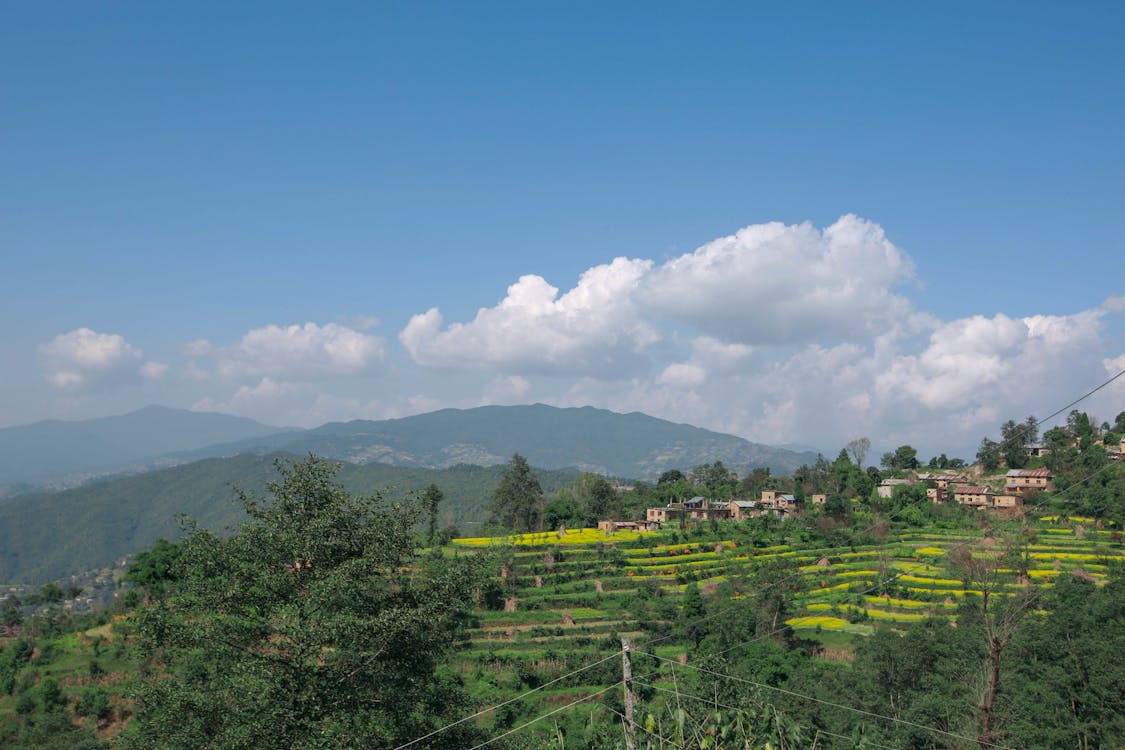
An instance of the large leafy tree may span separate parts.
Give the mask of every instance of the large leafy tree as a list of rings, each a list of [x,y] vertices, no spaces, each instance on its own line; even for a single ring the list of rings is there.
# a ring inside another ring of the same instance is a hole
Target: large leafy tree
[[[530,531],[539,529],[544,507],[543,491],[526,458],[517,453],[510,460],[498,486],[494,492],[489,509],[494,519],[505,527],[520,531]]]
[[[267,498],[259,499],[238,493],[249,520],[232,536],[224,538],[194,526],[179,549],[174,587],[163,600],[139,613],[139,629],[151,654],[153,670],[137,694],[138,730],[133,739],[135,746],[167,748],[387,748],[425,734],[465,706],[455,677],[442,671],[439,661],[469,614],[480,563],[464,559],[442,561],[423,571],[413,549],[413,531],[426,510],[418,505],[387,505],[378,498],[354,498],[334,480],[335,466],[312,456],[299,462],[277,464],[281,479],[269,485]],[[463,724],[418,747],[455,747],[470,744]]]

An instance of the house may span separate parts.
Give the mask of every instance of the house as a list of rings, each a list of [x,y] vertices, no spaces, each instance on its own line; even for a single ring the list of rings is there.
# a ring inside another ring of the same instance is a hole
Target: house
[[[810,503],[814,505],[824,505],[827,501],[827,494],[821,493],[813,494],[809,496]]]
[[[796,510],[796,501],[794,495],[782,493],[776,490],[763,490],[758,505],[758,514],[775,517],[781,519]]]
[[[734,520],[742,520],[757,515],[757,502],[750,500],[732,500],[728,505],[728,509],[730,514],[730,518]]]
[[[927,488],[927,497],[933,503],[943,502],[945,498],[945,493],[944,489],[935,486]]]
[[[896,488],[903,486],[910,486],[915,484],[917,480],[911,479],[892,479],[883,479],[876,488],[878,497],[888,499],[892,497]]]
[[[982,508],[993,507],[994,493],[986,487],[981,486],[963,485],[956,485],[953,490],[954,499],[957,503],[971,507]]]
[[[1006,484],[1005,491],[1010,494],[1015,493],[1023,494],[1053,489],[1050,481],[1053,475],[1048,469],[1039,469],[1027,470],[1011,469],[1006,474]]]
[[[1050,448],[1040,443],[1033,443],[1035,444],[1028,445],[1026,450],[1029,457],[1033,458],[1047,456],[1050,452]]]
[[[948,489],[950,485],[961,484],[966,484],[970,481],[965,475],[946,474],[944,475],[934,475],[933,480],[937,488],[944,492]]]
[[[603,520],[598,523],[599,530],[611,534],[620,531],[638,531],[641,525],[635,521],[613,520]]]
[[[795,506],[795,497],[791,494],[784,494],[776,490],[763,490],[759,502],[763,507],[772,509],[781,508],[788,509]]]
[[[1024,503],[1024,499],[1021,495],[1009,494],[1002,494],[994,496],[992,508],[1002,510],[1015,510],[1023,507]]]
[[[665,507],[651,507],[646,510],[646,522],[650,523],[663,524],[675,519],[682,518],[685,514],[685,510],[683,504],[679,503],[671,503]]]
[[[705,519],[726,519],[730,517],[730,511],[729,504],[711,502],[701,496],[696,496],[685,502],[684,505],[689,518],[700,520]]]

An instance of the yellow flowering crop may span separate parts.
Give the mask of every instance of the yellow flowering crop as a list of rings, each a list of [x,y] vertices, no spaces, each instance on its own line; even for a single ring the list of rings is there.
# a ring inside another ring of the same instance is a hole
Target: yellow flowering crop
[[[786,624],[796,628],[813,628],[817,626],[828,629],[842,628],[850,624],[844,619],[828,616],[809,616],[807,617],[797,617],[787,620]]]

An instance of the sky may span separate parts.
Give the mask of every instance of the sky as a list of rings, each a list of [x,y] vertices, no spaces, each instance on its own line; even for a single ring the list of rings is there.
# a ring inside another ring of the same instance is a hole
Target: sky
[[[151,404],[244,415],[269,424],[311,426],[334,420],[399,417],[445,407],[537,402],[647,413],[773,444],[801,444],[833,454],[852,437],[968,457],[1004,420],[1053,411],[1125,368],[1125,42],[1125,7],[1114,3],[806,3],[802,4],[500,3],[108,3],[5,3],[0,33],[0,426],[122,413]],[[1102,421],[1125,410],[1124,377],[1082,405]]]

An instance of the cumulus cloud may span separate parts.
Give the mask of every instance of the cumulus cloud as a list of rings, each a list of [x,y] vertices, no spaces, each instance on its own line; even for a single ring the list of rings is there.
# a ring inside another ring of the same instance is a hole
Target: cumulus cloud
[[[50,383],[57,388],[70,391],[79,391],[111,386],[136,379],[142,356],[141,350],[134,348],[121,335],[101,333],[83,327],[59,335],[39,347],[40,357]]]
[[[887,239],[881,226],[849,213],[821,232],[810,224],[788,225],[777,222],[748,226],[733,235],[714,240],[692,252],[668,261],[648,276],[641,291],[645,309],[668,319],[693,325],[703,332],[729,340],[752,344],[790,344],[850,337],[870,338],[911,314],[911,303],[890,291],[894,286],[912,278],[915,269],[910,258]]]
[[[220,375],[227,378],[264,378],[289,381],[313,381],[340,376],[358,375],[374,371],[382,364],[384,357],[384,339],[335,323],[322,326],[310,322],[303,325],[284,326],[270,325],[248,331],[237,344],[213,351]]]
[[[1107,311],[1116,313],[1119,312],[1125,312],[1125,296],[1115,296],[1107,298],[1103,303],[1102,308]]]
[[[480,309],[473,321],[446,325],[437,307],[412,317],[398,338],[417,364],[446,368],[493,368],[516,374],[597,372],[610,378],[635,369],[642,361],[638,355],[661,338],[660,330],[639,316],[632,298],[637,286],[652,267],[652,261],[617,258],[611,263],[587,269],[573,289],[559,297],[559,290],[538,275],[525,275],[508,288],[506,297],[495,307]]]
[[[147,361],[139,369],[139,373],[142,378],[149,380],[157,380],[163,378],[167,373],[169,369],[168,365],[164,363],[153,361]]]
[[[627,378],[654,364],[647,356],[664,337],[663,324],[694,326],[719,357],[743,357],[747,350],[720,348],[735,345],[796,345],[855,337],[868,339],[920,323],[907,299],[891,292],[895,286],[913,278],[913,261],[890,241],[878,224],[847,214],[822,231],[807,223],[798,225],[775,223],[752,225],[658,266],[651,260],[621,258],[586,270],[572,290],[563,294],[539,275],[525,275],[508,288],[507,296],[496,306],[479,310],[473,321],[447,323],[437,307],[413,316],[398,338],[417,364],[448,369],[482,368],[517,374],[574,374],[605,378]],[[696,362],[665,366],[660,377],[670,384],[688,385],[704,379],[711,366]]]
[[[854,436],[869,435],[882,450],[907,442],[926,453],[948,452],[971,460],[981,436],[997,434],[1002,421],[1035,413],[1041,418],[1105,379],[1125,368],[1125,355],[1105,358],[1099,330],[1102,312],[1096,309],[1063,316],[976,316],[935,324],[926,339],[900,338],[875,344],[846,342],[832,346],[811,344],[781,357],[762,357],[757,350],[738,352],[737,365],[721,369],[707,355],[717,347],[713,339],[694,341],[690,358],[667,365],[655,378],[611,382],[588,377],[579,380],[550,402],[565,406],[590,404],[620,411],[639,410],[670,420],[685,422],[771,444],[794,442],[815,445],[832,454]],[[1123,378],[1082,405],[1093,413],[1111,418],[1125,408],[1125,382]]]

